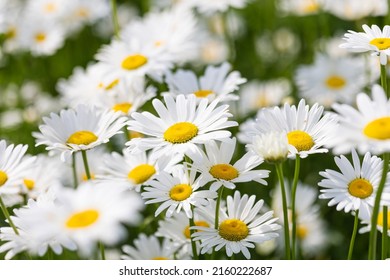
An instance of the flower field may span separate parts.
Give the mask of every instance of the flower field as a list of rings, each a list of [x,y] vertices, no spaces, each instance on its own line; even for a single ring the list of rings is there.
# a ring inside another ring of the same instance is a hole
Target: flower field
[[[233,260],[377,260],[390,258],[390,211],[390,90],[387,85],[390,50],[390,18],[388,0],[93,0],[0,0],[0,260]]]

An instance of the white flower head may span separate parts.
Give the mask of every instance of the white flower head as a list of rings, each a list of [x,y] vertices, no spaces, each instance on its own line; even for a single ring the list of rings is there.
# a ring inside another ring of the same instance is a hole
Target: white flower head
[[[255,135],[252,140],[252,143],[245,146],[255,154],[264,159],[264,161],[271,163],[276,163],[281,162],[287,159],[289,148],[288,140],[285,133],[276,132],[271,130],[271,132],[258,135]]]
[[[387,65],[388,56],[390,55],[390,26],[386,25],[384,26],[383,31],[376,25],[372,25],[371,28],[367,25],[365,23],[362,27],[365,32],[357,32],[349,30],[349,33],[344,34],[344,38],[347,42],[340,45],[341,48],[345,48],[353,52],[370,52],[375,55],[379,56],[381,65]]]

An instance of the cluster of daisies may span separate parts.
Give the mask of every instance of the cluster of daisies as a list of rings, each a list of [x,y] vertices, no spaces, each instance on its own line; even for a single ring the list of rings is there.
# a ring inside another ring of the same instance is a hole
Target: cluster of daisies
[[[206,16],[245,6],[250,1],[236,0],[213,1],[187,0],[174,4],[170,1],[159,1],[159,5],[169,7],[123,25],[108,44],[99,49],[94,60],[84,68],[76,67],[71,76],[58,81],[57,87],[64,109],[45,115],[33,136],[37,146],[44,146],[48,154],[28,155],[26,145],[15,145],[0,139],[0,204],[4,220],[0,229],[0,253],[4,253],[6,259],[41,257],[52,254],[60,255],[75,251],[76,257],[88,259],[224,259],[238,256],[250,259],[256,254],[267,256],[275,252],[284,259],[312,258],[327,247],[327,226],[319,208],[318,199],[328,200],[328,205],[355,216],[355,225],[348,258],[352,258],[356,228],[361,224],[360,233],[370,232],[368,259],[376,258],[376,233],[382,232],[384,244],[389,234],[390,177],[389,172],[390,128],[390,101],[387,90],[386,69],[390,46],[390,27],[362,26],[364,32],[348,31],[340,47],[346,51],[372,54],[370,58],[331,51],[316,54],[314,65],[298,68],[295,79],[303,98],[295,102],[289,97],[292,89],[288,81],[281,79],[260,84],[246,79],[226,61],[208,65],[201,71],[189,70],[183,65],[195,63],[203,46],[197,39],[201,29],[198,13]],[[23,9],[15,8],[17,12],[49,17],[44,26],[71,21],[70,32],[83,22],[72,19],[76,6],[83,19],[95,20],[109,12],[107,1],[55,1],[33,1]],[[330,151],[338,155],[333,158],[338,170],[327,169],[320,171],[319,190],[300,182],[300,163]],[[310,14],[334,1],[297,1]],[[285,175],[287,167],[293,167],[293,179]],[[6,35],[6,42],[16,37],[16,32]],[[374,8],[385,4],[380,1],[371,1]],[[253,194],[246,194],[243,185],[251,187]],[[10,24],[6,18],[0,22],[1,28]],[[366,7],[365,11],[374,14],[379,10]],[[342,2],[357,9],[351,0]],[[1,9],[12,4],[0,2]],[[364,88],[369,88],[370,94],[360,92]],[[43,33],[43,42],[50,37]],[[382,249],[382,258],[389,255]],[[314,95],[321,92],[321,99]]]

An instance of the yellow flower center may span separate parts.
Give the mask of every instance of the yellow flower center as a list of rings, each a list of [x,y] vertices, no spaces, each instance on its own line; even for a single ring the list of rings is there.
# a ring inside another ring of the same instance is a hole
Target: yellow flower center
[[[4,185],[8,180],[8,177],[6,173],[5,172],[0,170],[0,187]]]
[[[93,132],[87,131],[77,131],[70,136],[66,142],[66,143],[70,144],[81,145],[88,145],[96,141],[98,138]]]
[[[370,196],[373,192],[373,187],[369,181],[365,179],[359,178],[352,180],[348,185],[348,191],[352,196],[364,199]]]
[[[377,224],[383,228],[383,220],[384,212],[382,211],[381,210],[378,214]],[[390,227],[390,211],[387,211],[387,228],[389,231]]]
[[[239,174],[238,170],[231,165],[229,164],[215,164],[217,165],[213,165],[210,169],[209,172],[214,178],[218,179],[222,179],[228,181],[232,180],[238,177],[240,175]]]
[[[128,132],[130,139],[137,138],[142,138],[145,136],[141,133],[136,131],[128,131]]]
[[[240,241],[244,239],[248,236],[249,232],[249,230],[246,224],[240,220],[236,219],[230,219],[223,221],[219,226],[219,235],[226,240],[231,241]]]
[[[192,193],[192,188],[190,185],[186,184],[179,184],[172,187],[169,193],[170,198],[173,200],[178,201],[182,201],[187,199]]]
[[[114,87],[118,85],[119,81],[119,79],[116,79],[114,80],[106,86],[105,87],[106,90],[110,90],[114,88]]]
[[[363,132],[367,137],[379,140],[386,140],[390,139],[390,117],[383,117],[372,121],[366,125],[363,131]]]
[[[316,1],[310,1],[310,3],[308,3],[303,7],[303,11],[306,13],[314,13],[318,11],[319,11],[320,6],[319,8],[318,2],[317,4]]]
[[[370,41],[370,44],[375,46],[380,50],[385,50],[389,48],[390,48],[390,38],[375,38]]]
[[[88,181],[89,180],[87,175],[84,173],[82,176],[82,180],[84,181]],[[95,174],[91,173],[90,176],[91,176],[91,180],[94,180],[95,178]]]
[[[336,75],[332,75],[328,77],[325,82],[326,86],[331,89],[336,90],[340,89],[344,87],[346,83],[346,81],[343,77]]]
[[[307,236],[308,232],[308,228],[307,227],[302,225],[298,225],[297,230],[297,237],[302,240],[303,239]]]
[[[204,98],[211,94],[215,93],[214,92],[210,90],[199,90],[195,92],[194,91],[194,95],[199,98]]]
[[[54,3],[47,3],[44,7],[44,11],[48,13],[51,13],[55,11],[57,7],[56,6]]]
[[[159,47],[163,45],[164,43],[164,41],[160,40],[159,40],[154,43],[155,47]]]
[[[127,102],[123,102],[125,103],[119,103],[115,105],[114,105],[112,109],[116,112],[118,111],[122,112],[126,114],[128,113],[132,106],[132,104]]]
[[[89,10],[85,8],[82,7],[80,8],[76,11],[76,15],[82,18],[85,18],[89,16]]]
[[[150,177],[156,173],[156,168],[155,170],[154,166],[147,164],[141,164],[132,169],[128,174],[128,178],[136,184],[141,184],[148,180]]]
[[[189,141],[195,137],[198,133],[198,128],[194,124],[187,122],[180,122],[171,126],[165,131],[163,136],[166,141],[176,144],[183,143],[185,143]]]
[[[197,226],[210,227],[208,223],[206,221],[202,221],[203,220],[199,221],[195,221],[195,226]],[[190,239],[190,230],[188,225],[184,230],[183,233],[187,239]],[[198,232],[201,230],[195,230]]]
[[[131,55],[126,57],[122,62],[121,65],[123,69],[128,70],[134,70],[139,68],[146,64],[148,61],[148,60],[145,56],[138,54],[134,54],[136,55]]]
[[[93,209],[90,209],[83,211],[72,214],[67,220],[66,223],[66,227],[72,229],[84,228],[89,226],[93,224],[98,220],[99,216],[99,212]]]
[[[298,152],[311,150],[310,149],[314,146],[314,142],[311,136],[307,133],[303,131],[301,131],[295,130],[297,131],[292,131],[287,134],[288,142],[290,144],[294,146],[298,151]]]
[[[168,260],[168,258],[164,257],[155,257],[150,260]]]
[[[45,41],[46,39],[46,34],[45,34],[41,32],[39,34],[38,32],[35,36],[35,40],[37,43],[41,43]]]
[[[25,179],[23,180],[24,184],[29,191],[30,189],[30,191],[34,189],[35,185],[35,181],[33,180],[27,179]]]
[[[10,27],[5,33],[5,38],[7,39],[11,39],[16,37],[16,28],[12,27]]]

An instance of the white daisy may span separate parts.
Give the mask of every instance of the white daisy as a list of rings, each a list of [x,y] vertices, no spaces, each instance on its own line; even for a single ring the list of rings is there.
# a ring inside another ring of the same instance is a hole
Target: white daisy
[[[357,109],[349,105],[343,104],[334,104],[332,108],[338,113],[340,126],[333,138],[332,145],[336,153],[343,153],[348,152],[351,148],[356,147],[360,153],[364,153],[368,151],[379,154],[390,150],[390,101],[388,100],[384,91],[379,85],[372,86],[372,97],[370,98],[367,94],[363,93],[358,94],[356,100]]]
[[[175,100],[172,96],[164,95],[165,106],[160,100],[156,99],[152,100],[153,106],[160,117],[156,117],[148,112],[139,113],[134,111],[131,116],[134,120],[129,120],[129,130],[133,130],[152,137],[146,138],[136,138],[127,143],[130,149],[144,150],[156,148],[162,153],[186,153],[190,150],[195,150],[199,148],[195,145],[205,143],[213,139],[222,141],[230,137],[231,133],[226,128],[237,126],[236,122],[227,120],[231,115],[228,111],[228,105],[222,105],[217,107],[218,99],[208,104],[208,99],[203,99],[198,103],[195,95],[184,96],[180,94]]]
[[[98,176],[98,179],[108,180],[113,184],[117,184],[132,189],[136,188],[136,191],[140,191],[142,185],[148,185],[152,179],[162,171],[171,172],[173,167],[179,163],[184,158],[180,155],[173,156],[167,155],[162,155],[158,156],[152,151],[148,153],[147,152],[143,152],[135,154],[131,154],[127,149],[123,149],[123,155],[114,152],[110,155],[103,158],[103,165],[101,168],[103,175]]]
[[[51,112],[50,117],[43,117],[44,124],[39,126],[40,133],[34,133],[33,135],[36,139],[37,145],[46,145],[47,150],[52,151],[61,152],[61,158],[63,161],[70,156],[73,152],[91,149],[103,143],[107,143],[112,136],[121,132],[121,128],[126,125],[126,117],[119,117],[119,112],[114,112],[110,110],[101,112],[94,107],[90,107],[83,105],[79,105],[74,109],[62,110],[59,115]]]
[[[78,186],[78,189],[67,189],[57,193],[57,218],[54,222],[58,228],[76,243],[79,251],[83,255],[91,255],[97,247],[96,244],[99,241],[108,246],[113,246],[124,238],[127,233],[122,223],[132,224],[136,224],[140,221],[141,217],[139,213],[144,207],[142,200],[137,193],[112,188],[110,184],[101,184],[97,185],[90,182],[86,182]]]
[[[1,139],[0,144],[0,195],[5,194],[15,194],[19,192],[19,187],[23,182],[24,176],[28,173],[28,169],[34,164],[35,157],[26,157],[25,154],[28,148],[28,145],[16,145],[12,144],[7,146],[6,141]]]
[[[246,79],[241,77],[240,73],[237,71],[229,72],[231,68],[230,63],[225,62],[218,67],[212,66],[208,66],[205,71],[204,75],[198,78],[194,72],[187,70],[179,70],[175,73],[169,72],[166,75],[166,79],[169,89],[169,94],[172,94],[176,96],[180,94],[193,94],[199,98],[207,98],[211,100],[217,98],[221,101],[237,100],[239,97],[232,93],[238,89],[240,84],[246,83]]]
[[[215,191],[205,190],[198,190],[204,186],[200,183],[201,177],[196,178],[197,172],[193,170],[188,170],[184,165],[179,165],[174,169],[172,171],[172,175],[166,172],[162,172],[154,178],[156,179],[149,182],[150,187],[145,187],[143,192],[141,194],[142,198],[146,200],[145,204],[158,203],[162,203],[157,209],[154,216],[158,216],[163,211],[167,209],[166,213],[166,217],[171,217],[175,212],[178,213],[183,209],[183,210],[188,218],[192,218],[193,214],[192,207],[196,206],[197,207],[208,204],[207,199],[213,199],[217,197],[217,193]]]
[[[327,0],[324,6],[324,10],[342,19],[347,20],[358,20],[372,16],[383,16],[387,15],[388,11],[388,1],[386,0],[359,1],[353,0]]]
[[[319,173],[324,177],[318,185],[322,187],[321,191],[320,199],[330,199],[328,206],[337,205],[336,209],[339,211],[344,209],[345,213],[359,210],[359,218],[367,220],[370,218],[372,209],[374,205],[376,194],[381,177],[383,162],[379,157],[373,156],[368,152],[364,155],[362,163],[361,163],[357,153],[353,148],[352,153],[352,164],[345,156],[335,157],[335,162],[341,172],[328,169]],[[386,182],[385,188],[380,202],[384,205],[390,205],[390,182]]]
[[[295,80],[302,96],[312,103],[316,103],[317,102],[326,107],[329,107],[336,102],[341,102],[351,104],[354,99],[356,94],[367,84],[366,74],[366,66],[363,58],[339,57],[335,57],[319,54],[315,58],[313,65],[298,67],[295,77]]]
[[[212,183],[210,187],[211,190],[218,190],[222,185],[230,189],[234,189],[236,183],[255,181],[266,186],[267,182],[263,179],[268,177],[269,171],[267,170],[252,170],[263,162],[263,159],[258,157],[249,152],[245,154],[233,164],[230,163],[233,157],[236,145],[236,137],[225,141],[219,145],[214,141],[210,141],[205,144],[205,153],[201,150],[195,153],[191,153],[188,155],[193,161],[192,168],[199,171],[203,175],[202,184],[204,185],[211,181]]]
[[[331,132],[335,130],[337,123],[335,116],[329,113],[323,116],[324,108],[316,103],[310,109],[303,98],[297,106],[285,104],[283,108],[275,107],[272,109],[266,109],[262,110],[260,116],[256,120],[256,124],[251,126],[247,134],[253,136],[258,135],[272,131],[283,132],[287,134],[289,146],[289,157],[293,158],[297,155],[304,158],[311,154],[318,153],[326,153],[328,150],[322,147],[328,144],[329,139],[333,136]]]
[[[249,197],[246,194],[242,196],[237,190],[233,196],[227,196],[227,211],[221,213],[218,229],[208,227],[196,226],[192,228],[200,231],[193,233],[194,240],[201,240],[201,253],[204,254],[212,248],[218,251],[225,246],[227,257],[242,252],[247,259],[250,259],[250,253],[248,249],[256,246],[252,243],[260,243],[277,237],[279,235],[275,232],[281,227],[274,222],[278,219],[272,217],[274,212],[270,211],[260,216],[258,215],[265,201],[261,200],[255,203],[256,197],[253,195]]]
[[[284,12],[290,14],[292,14],[302,16],[314,14],[320,13],[319,12],[324,4],[327,0],[293,0],[295,1],[289,0],[280,0],[278,4],[279,4],[279,9]]]
[[[161,244],[159,240],[155,235],[147,236],[142,233],[134,241],[134,246],[126,245],[122,246],[123,253],[120,259],[129,260],[173,260],[175,251],[177,250],[177,246],[172,243],[169,239],[164,239]]]
[[[378,214],[377,225],[377,230],[383,233],[383,228],[384,230],[383,223],[383,218],[385,214],[383,210],[383,208],[382,206]],[[371,217],[370,219],[362,221],[363,227],[359,229],[359,233],[363,233],[370,232],[371,228],[371,219],[372,221]],[[388,224],[387,231],[387,235],[390,236],[390,222],[389,224],[390,218],[390,210],[388,210],[387,213],[387,218]]]
[[[390,54],[390,26],[386,25],[384,26],[383,31],[376,25],[372,25],[371,28],[367,25],[365,23],[362,27],[365,32],[357,32],[349,30],[348,33],[345,34],[343,39],[347,41],[347,42],[340,45],[341,48],[345,48],[353,52],[372,52],[372,55],[376,55],[380,57],[380,62],[383,66],[387,64],[388,57]]]

